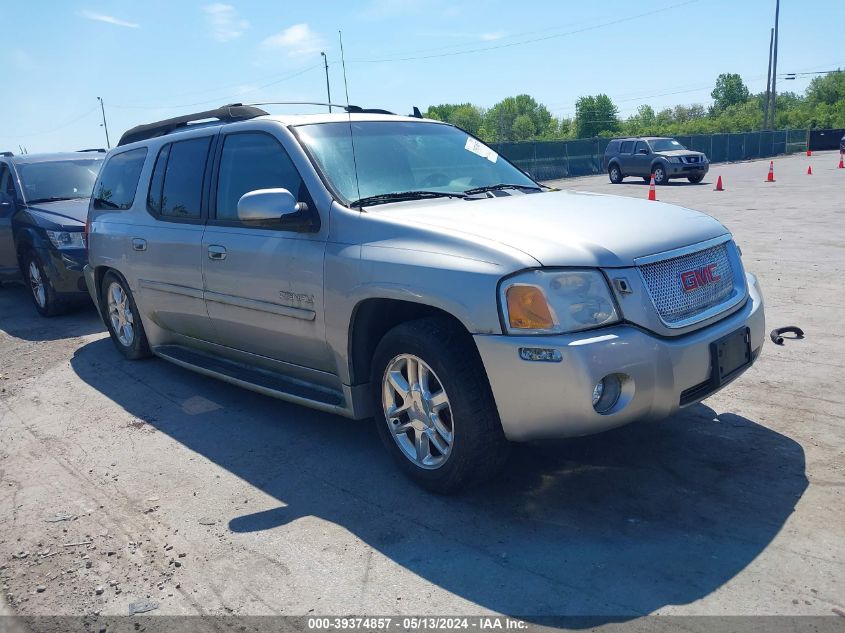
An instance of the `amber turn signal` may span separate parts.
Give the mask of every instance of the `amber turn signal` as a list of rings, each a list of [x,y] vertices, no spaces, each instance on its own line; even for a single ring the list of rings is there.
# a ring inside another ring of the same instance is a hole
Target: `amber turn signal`
[[[511,328],[520,329],[541,330],[554,328],[555,322],[543,292],[539,287],[531,285],[521,285],[517,284],[508,288],[506,293],[509,323]]]

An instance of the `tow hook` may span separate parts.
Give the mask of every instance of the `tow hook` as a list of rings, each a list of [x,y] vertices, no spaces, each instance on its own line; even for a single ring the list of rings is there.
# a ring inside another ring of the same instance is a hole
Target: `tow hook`
[[[801,328],[794,326],[784,326],[786,327],[777,328],[771,331],[770,336],[772,341],[777,345],[784,345],[784,338],[782,335],[786,333],[790,333],[796,335],[793,337],[785,337],[792,339],[804,339],[804,333]]]

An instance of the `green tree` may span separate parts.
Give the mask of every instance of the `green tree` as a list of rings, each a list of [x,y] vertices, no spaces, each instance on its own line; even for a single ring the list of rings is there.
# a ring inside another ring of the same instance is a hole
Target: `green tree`
[[[830,106],[834,106],[845,99],[845,71],[840,69],[825,75],[813,78],[807,89],[806,94],[807,101],[812,105],[825,104]]]
[[[450,123],[459,127],[476,136],[480,131],[483,119],[483,111],[479,107],[469,103],[462,103],[460,104],[442,104],[434,106],[429,106],[425,114],[426,118],[434,119]]]
[[[492,142],[523,140],[545,136],[554,123],[554,119],[548,109],[530,96],[524,94],[513,97],[508,97],[496,104],[485,113],[483,126],[481,132],[482,137],[485,141]]]
[[[589,138],[605,134],[618,132],[621,126],[618,117],[618,109],[609,97],[603,93],[593,96],[582,96],[576,101],[575,130],[577,138]]]
[[[725,109],[730,106],[744,103],[749,100],[750,95],[749,91],[739,74],[729,73],[723,73],[718,76],[715,87],[711,94],[714,101],[714,108],[717,112]]]

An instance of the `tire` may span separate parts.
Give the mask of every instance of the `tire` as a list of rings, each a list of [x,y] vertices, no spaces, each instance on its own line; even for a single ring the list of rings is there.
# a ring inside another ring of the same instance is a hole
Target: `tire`
[[[665,166],[660,163],[653,165],[652,172],[655,178],[655,184],[660,186],[667,185],[669,181],[668,173]]]
[[[35,252],[27,251],[22,259],[22,273],[24,282],[30,289],[29,295],[37,312],[44,317],[51,317],[63,314],[67,310],[66,306],[57,295],[41,261]]]
[[[701,182],[703,180],[704,176],[703,174],[701,175],[688,176],[688,181],[693,184],[697,184]]]
[[[624,177],[619,166],[616,164],[611,164],[608,169],[608,173],[611,184],[619,184],[623,181]]]
[[[109,272],[104,276],[101,286],[101,300],[107,328],[113,342],[120,352],[129,360],[137,360],[151,356],[149,346],[137,308],[128,285],[120,276],[113,272]]]
[[[405,475],[420,486],[437,493],[449,494],[493,477],[505,463],[509,450],[486,374],[473,340],[461,327],[442,317],[429,317],[401,324],[393,328],[382,338],[374,353],[371,378],[376,425],[383,443]],[[387,414],[391,405],[401,405],[393,418]],[[396,384],[403,385],[410,398],[402,398]],[[407,380],[410,372],[417,376],[423,375],[423,379]],[[424,459],[419,459],[421,445]]]

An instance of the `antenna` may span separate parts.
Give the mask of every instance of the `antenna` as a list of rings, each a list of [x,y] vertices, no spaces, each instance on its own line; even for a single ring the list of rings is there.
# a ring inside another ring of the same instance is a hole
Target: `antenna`
[[[342,39],[342,31],[338,30],[342,64],[346,102],[346,110],[348,118],[352,154],[358,199],[361,199],[361,195],[358,174],[353,131],[351,116],[351,111],[349,101],[348,86],[345,62],[345,57]]]

